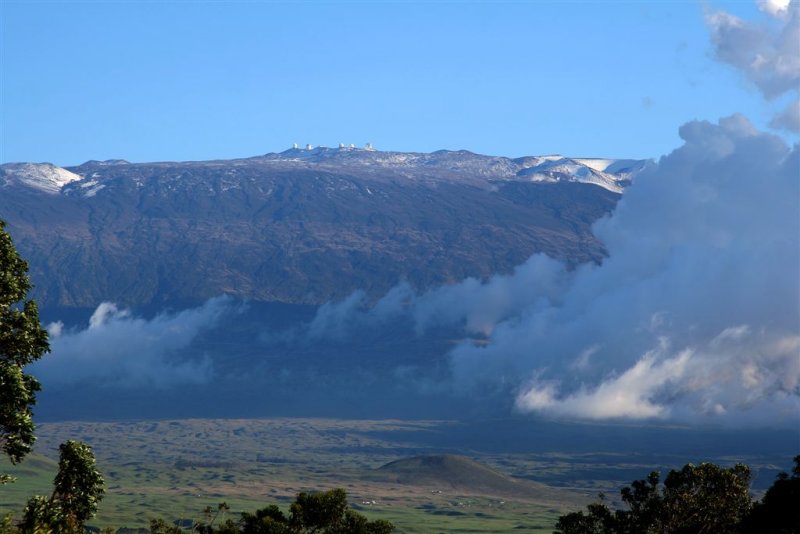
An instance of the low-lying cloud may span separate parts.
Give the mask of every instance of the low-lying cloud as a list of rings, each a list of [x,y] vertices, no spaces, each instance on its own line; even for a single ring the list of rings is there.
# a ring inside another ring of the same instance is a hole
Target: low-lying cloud
[[[400,318],[410,318],[417,336],[437,327],[463,326],[467,333],[484,336],[490,334],[499,322],[515,317],[523,310],[550,307],[557,303],[573,277],[573,273],[567,271],[562,263],[544,255],[538,254],[531,257],[523,264],[515,268],[512,274],[492,276],[487,282],[470,277],[457,284],[439,287],[418,295],[408,284],[403,283],[395,287],[371,307],[365,292],[357,291],[344,300],[325,304],[318,309],[315,317],[308,327],[308,335],[314,339],[342,339],[356,334],[360,329]]]
[[[55,385],[81,383],[118,388],[155,387],[166,387],[178,384],[196,384],[208,382],[212,375],[211,361],[206,355],[196,354],[189,358],[177,354],[187,348],[200,333],[215,326],[223,315],[234,311],[232,299],[225,297],[210,299],[203,306],[174,313],[162,313],[149,320],[133,316],[128,310],[121,309],[112,303],[104,302],[97,307],[85,329],[69,330],[60,322],[48,324],[52,354],[32,366],[33,373],[46,383]]]

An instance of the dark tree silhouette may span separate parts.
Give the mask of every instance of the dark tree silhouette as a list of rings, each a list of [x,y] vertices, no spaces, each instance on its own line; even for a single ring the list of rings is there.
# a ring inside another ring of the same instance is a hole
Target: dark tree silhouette
[[[560,517],[555,529],[562,534],[609,534],[670,533],[703,534],[736,532],[740,524],[751,510],[751,499],[749,494],[750,470],[746,465],[738,464],[730,468],[722,468],[712,463],[704,463],[697,466],[688,463],[682,469],[670,471],[663,484],[659,484],[660,474],[654,471],[646,479],[636,481],[621,490],[621,496],[628,509],[612,510],[602,502],[589,505],[586,512],[574,512]]]
[[[800,533],[800,454],[794,457],[794,465],[791,476],[785,472],[780,473],[773,484],[767,491],[761,502],[756,504],[751,513],[743,523],[742,531],[747,534],[791,534]]]

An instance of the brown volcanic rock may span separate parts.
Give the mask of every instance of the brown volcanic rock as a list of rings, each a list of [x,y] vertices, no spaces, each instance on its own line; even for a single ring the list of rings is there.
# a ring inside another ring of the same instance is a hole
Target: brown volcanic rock
[[[58,192],[15,180],[15,165],[0,165],[0,212],[22,255],[29,260],[37,297],[44,306],[93,306],[105,299],[128,305],[174,302],[197,302],[224,293],[257,300],[316,304],[345,296],[359,288],[376,298],[403,279],[422,289],[473,277],[484,277],[509,271],[538,251],[574,264],[602,259],[604,249],[591,233],[590,224],[612,209],[620,195],[597,185],[566,181],[538,182],[516,175],[529,162],[458,152],[419,154],[332,150],[328,151],[294,151],[240,160],[200,162],[132,164],[123,161],[91,162],[69,169],[68,182]]]

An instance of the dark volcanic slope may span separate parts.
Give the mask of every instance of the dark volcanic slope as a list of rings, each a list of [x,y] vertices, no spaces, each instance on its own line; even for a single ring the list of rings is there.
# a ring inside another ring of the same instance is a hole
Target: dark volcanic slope
[[[561,169],[532,182],[530,170],[537,158],[514,160],[447,151],[428,155],[332,150],[328,152],[294,151],[241,160],[179,163],[129,164],[123,161],[91,162],[70,169],[74,180],[63,186],[31,187],[45,170],[44,166],[0,166],[0,212],[22,255],[29,260],[38,298],[46,306],[93,306],[105,299],[128,305],[199,301],[224,293],[265,301],[320,303],[362,289],[376,297],[403,279],[421,288],[509,271],[537,251],[575,263],[600,260],[604,248],[592,235],[589,224],[612,209],[619,194],[602,186],[566,180]]]

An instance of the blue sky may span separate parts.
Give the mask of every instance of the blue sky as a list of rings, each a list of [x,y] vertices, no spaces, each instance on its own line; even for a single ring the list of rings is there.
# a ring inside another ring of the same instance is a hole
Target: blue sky
[[[636,2],[50,2],[2,0],[2,133],[0,161],[45,161],[70,166],[91,159],[123,158],[132,161],[183,160],[243,157],[287,149],[292,143],[334,146],[339,143],[372,144],[383,150],[430,151],[444,148],[510,156],[558,153],[574,156],[657,157],[679,146],[678,126],[692,119],[714,120],[741,111],[764,130],[778,106],[768,102],[735,70],[714,60],[702,13],[709,5],[755,21],[765,17],[752,3]]]

